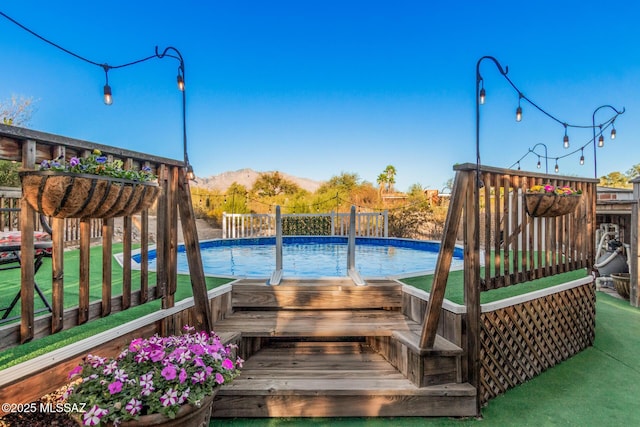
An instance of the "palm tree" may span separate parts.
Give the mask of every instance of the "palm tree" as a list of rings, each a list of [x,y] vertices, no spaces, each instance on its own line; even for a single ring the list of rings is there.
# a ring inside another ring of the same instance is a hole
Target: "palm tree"
[[[383,172],[386,176],[387,192],[392,192],[395,181],[396,170],[394,166],[392,165],[388,165]]]

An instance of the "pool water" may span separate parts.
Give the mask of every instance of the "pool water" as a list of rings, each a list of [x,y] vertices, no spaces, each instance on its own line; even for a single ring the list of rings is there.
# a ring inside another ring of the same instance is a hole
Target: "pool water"
[[[438,255],[439,243],[401,239],[367,238],[357,238],[356,242],[355,261],[356,269],[362,277],[385,277],[434,270]],[[213,240],[201,243],[201,253],[205,274],[221,276],[269,277],[275,268],[275,238]],[[283,247],[283,276],[288,277],[330,277],[347,275],[347,239],[342,237],[291,237],[285,236]],[[184,248],[180,247],[178,254],[178,271],[188,272],[188,265]],[[452,262],[452,268],[460,268],[462,264],[462,251],[457,247]],[[155,252],[151,251],[149,255],[150,269],[155,269]]]

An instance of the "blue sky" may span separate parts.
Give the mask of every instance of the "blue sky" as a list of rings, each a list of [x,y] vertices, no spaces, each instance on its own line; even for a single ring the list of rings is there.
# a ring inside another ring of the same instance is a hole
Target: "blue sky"
[[[593,110],[606,103],[627,111],[616,120],[617,138],[597,151],[598,175],[627,170],[640,161],[640,54],[637,45],[640,40],[640,5],[630,0],[610,4],[592,0],[519,2],[495,1],[442,2],[420,1],[174,1],[136,2],[116,0],[103,3],[72,1],[25,1],[4,3],[0,10],[41,35],[92,61],[118,66],[153,54],[155,46],[178,48],[185,59],[189,156],[197,175],[206,176],[247,167],[260,171],[276,170],[321,181],[343,172],[353,172],[372,183],[389,163],[397,168],[397,188],[404,191],[413,183],[439,189],[452,176],[454,163],[475,162],[475,69],[478,58],[490,54],[509,67],[509,77],[525,95],[553,115],[570,124],[591,125]],[[176,87],[177,61],[168,58],[108,72],[115,102],[109,107],[102,102],[104,70],[59,51],[0,17],[0,100],[14,95],[32,97],[39,102],[30,127],[38,130],[178,159],[182,158],[181,96]],[[481,110],[481,163],[508,168],[538,143],[547,144],[551,174],[556,159],[591,141],[591,129],[569,129],[571,148],[563,149],[564,128],[523,103],[524,120],[517,124],[514,119],[518,96],[492,63],[485,61],[480,65],[488,100]],[[594,177],[594,150],[590,144],[584,151],[585,166],[579,166],[580,153],[557,160],[561,174]],[[536,171],[537,156],[530,155],[520,163],[523,170]],[[604,122],[612,113],[605,108],[596,115],[596,123]]]

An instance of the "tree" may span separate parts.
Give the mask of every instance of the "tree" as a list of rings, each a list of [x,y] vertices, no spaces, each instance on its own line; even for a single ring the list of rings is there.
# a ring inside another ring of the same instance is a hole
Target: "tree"
[[[223,205],[222,207],[224,212],[236,214],[239,213],[248,213],[249,211],[247,204],[247,200],[248,192],[245,186],[234,182],[229,187],[226,192]]]
[[[640,164],[637,164],[633,166],[628,170],[627,169],[626,176],[627,176],[629,180],[631,180],[639,176],[640,176]]]
[[[620,188],[630,188],[630,185],[628,177],[620,172],[614,171],[605,176],[600,177],[600,181],[599,185],[607,187]]]
[[[380,186],[381,190],[385,190],[387,192],[393,192],[393,188],[395,183],[395,176],[397,172],[394,166],[388,165],[382,173],[378,175],[377,182]]]
[[[32,97],[27,98],[22,96],[11,95],[10,100],[0,101],[0,119],[4,125],[20,126],[23,127],[29,124],[32,118],[34,111],[34,104],[35,102]]]
[[[292,181],[285,178],[277,171],[272,173],[261,173],[252,188],[252,192],[261,196],[271,197],[283,194],[292,195],[300,191],[300,187]]]

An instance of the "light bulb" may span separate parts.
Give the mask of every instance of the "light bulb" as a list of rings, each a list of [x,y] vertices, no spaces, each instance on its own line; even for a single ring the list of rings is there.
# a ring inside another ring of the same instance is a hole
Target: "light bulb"
[[[585,162],[584,155],[581,155],[580,160],[580,165],[584,165],[584,160]]]
[[[177,84],[178,88],[180,91],[184,91],[185,89],[184,79],[183,79],[182,75],[179,74],[177,77]]]
[[[108,84],[104,86],[104,103],[107,105],[111,105],[113,101],[112,94],[112,92],[110,87]]]
[[[610,136],[612,140],[616,138],[616,129],[614,128],[612,128]]]
[[[569,148],[569,138],[567,134],[565,134],[563,140],[563,147],[566,148],[564,149]]]
[[[539,157],[537,164],[537,168],[540,169],[541,167],[541,162]]]
[[[555,168],[555,172],[558,173],[559,171],[559,167],[557,163],[556,162]]]
[[[599,136],[598,143],[598,147],[603,147],[604,145],[604,138],[602,134]]]
[[[479,103],[484,105],[486,97],[486,93],[484,88],[481,88],[480,90],[479,99]]]
[[[522,108],[519,106],[518,105],[516,112],[516,121],[519,122],[522,120]]]

